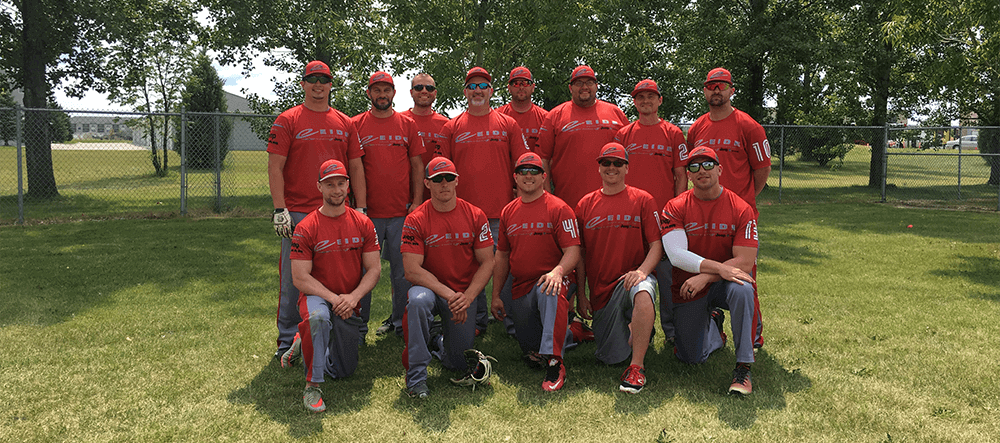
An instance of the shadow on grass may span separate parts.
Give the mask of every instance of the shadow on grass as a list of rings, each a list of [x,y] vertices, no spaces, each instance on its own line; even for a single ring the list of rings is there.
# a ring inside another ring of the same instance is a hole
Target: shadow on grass
[[[567,371],[566,383],[562,390],[547,393],[540,388],[545,371],[529,369],[521,360],[521,352],[514,338],[505,338],[503,328],[491,324],[489,339],[482,342],[483,348],[500,361],[497,371],[504,383],[516,387],[518,403],[542,409],[552,403],[561,403],[590,392],[613,397],[615,413],[646,415],[663,406],[677,396],[692,402],[712,404],[718,411],[718,418],[733,429],[745,429],[753,425],[760,410],[780,410],[786,407],[786,395],[811,388],[811,381],[797,370],[788,370],[763,348],[757,353],[753,371],[754,393],[746,398],[727,395],[735,360],[733,344],[712,354],[705,364],[693,365],[680,362],[673,354],[672,348],[650,349],[645,360],[647,383],[641,393],[634,395],[619,391],[620,376],[628,365],[628,361],[615,365],[601,364],[594,355],[595,346],[592,342],[579,345],[564,355]],[[663,334],[658,326],[654,344],[662,343]],[[477,398],[462,399],[477,405],[482,400]],[[447,411],[442,411],[438,420],[447,420]]]
[[[112,222],[85,222],[33,227],[7,227],[0,231],[0,256],[19,258],[0,267],[0,292],[24,296],[8,297],[0,307],[0,324],[50,325],[63,322],[77,314],[102,305],[119,294],[137,302],[136,288],[149,287],[157,294],[174,294],[171,303],[191,302],[182,298],[192,294],[208,307],[241,316],[272,316],[274,311],[237,302],[240,297],[267,291],[273,284],[273,258],[262,255],[262,251],[277,253],[277,245],[268,243],[267,231],[256,223],[221,220],[175,220],[124,220]],[[208,290],[205,286],[218,286],[219,290]]]
[[[984,285],[985,286],[995,288],[995,291],[991,293],[982,293],[972,296],[985,300],[996,302],[1000,301],[1000,262],[994,258],[982,257],[975,257],[964,255],[957,257],[962,260],[962,264],[954,268],[937,270],[932,272],[934,275],[946,278],[952,281],[961,280],[965,280],[971,283]]]
[[[374,381],[384,377],[396,377],[401,375],[401,365],[391,362],[399,362],[402,340],[395,337],[385,337],[367,343],[359,349],[359,365],[354,375],[341,379],[328,378],[320,385],[327,410],[321,414],[312,413],[305,408],[302,402],[302,395],[305,384],[304,370],[301,360],[289,369],[281,369],[278,357],[272,358],[248,384],[230,392],[227,399],[232,404],[253,405],[256,410],[276,422],[287,426],[289,437],[300,438],[323,433],[322,418],[332,415],[349,415],[371,406]]]

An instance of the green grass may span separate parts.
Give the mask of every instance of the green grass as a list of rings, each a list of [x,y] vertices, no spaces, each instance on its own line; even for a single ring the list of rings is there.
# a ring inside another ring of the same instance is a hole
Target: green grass
[[[181,181],[179,156],[171,150],[168,160],[169,171],[167,177],[156,177],[148,151],[53,150],[52,154],[55,178],[60,194],[59,198],[48,200],[25,199],[25,220],[71,220],[131,216],[166,216],[179,213],[181,206]],[[263,214],[268,211],[270,201],[266,173],[267,153],[255,151],[233,151],[227,156],[221,176],[222,197],[221,208],[224,212],[233,210]],[[189,170],[187,178],[187,210],[193,214],[203,214],[216,209],[216,179],[214,171]],[[17,215],[17,178],[15,174],[4,174],[0,179],[0,224],[15,222]],[[16,149],[0,147],[0,165],[16,165]]]
[[[25,218],[28,223],[37,222],[135,217],[168,217],[179,213],[181,188],[178,155],[170,151],[169,172],[166,177],[155,177],[148,151],[57,150],[53,152],[54,172],[61,197],[51,200],[25,200]],[[888,166],[887,201],[898,204],[983,210],[998,210],[998,187],[986,184],[990,171],[981,157],[962,157],[962,184],[958,182],[958,157],[945,155],[956,151],[921,151],[929,155],[913,156],[890,155]],[[856,146],[837,167],[821,167],[815,162],[801,161],[796,155],[788,156],[784,168],[779,168],[776,156],[767,189],[757,198],[762,205],[781,203],[875,202],[881,200],[881,187],[867,187],[871,151],[865,146]],[[271,206],[266,175],[266,152],[232,151],[227,157],[221,177],[222,201],[216,201],[216,179],[213,171],[189,171],[187,186],[187,211],[194,215],[206,215],[217,211],[231,215],[265,215]],[[17,174],[2,174],[0,178],[0,225],[16,223],[17,219]],[[0,165],[16,165],[16,151],[9,147],[0,147]],[[892,154],[917,152],[913,150],[892,149]]]
[[[515,343],[495,324],[476,346],[499,359],[492,387],[474,391],[449,385],[447,372],[434,362],[430,369],[431,399],[422,402],[403,395],[402,341],[395,337],[368,337],[356,375],[323,383],[328,412],[313,416],[301,406],[302,366],[284,372],[271,357],[274,350],[278,242],[265,220],[234,218],[90,221],[0,228],[0,294],[0,441],[613,441],[884,442],[998,441],[995,424],[1000,422],[1000,349],[1000,219],[992,213],[897,208],[875,204],[763,205],[760,226],[760,276],[766,343],[754,367],[754,394],[741,400],[724,394],[734,359],[732,343],[699,366],[680,364],[658,339],[646,360],[649,383],[640,395],[617,393],[617,378],[624,368],[596,364],[593,344],[585,344],[567,354],[568,380],[564,390],[545,394],[539,387],[543,374],[523,368]],[[389,312],[385,278],[375,291],[371,326],[373,330]]]
[[[997,211],[999,188],[987,183],[990,173],[988,165],[980,156],[966,156],[961,158],[961,187],[959,181],[959,157],[954,155],[958,151],[918,151],[914,149],[890,149],[887,166],[886,201],[921,206],[955,207]],[[767,188],[758,198],[758,202],[769,203],[857,202],[876,202],[881,200],[881,186],[868,188],[868,182],[871,152],[869,147],[857,145],[846,155],[842,164],[836,159],[824,168],[813,161],[803,161],[796,155],[788,156],[783,168],[779,168],[778,159],[775,154]],[[895,155],[915,153],[922,155]]]

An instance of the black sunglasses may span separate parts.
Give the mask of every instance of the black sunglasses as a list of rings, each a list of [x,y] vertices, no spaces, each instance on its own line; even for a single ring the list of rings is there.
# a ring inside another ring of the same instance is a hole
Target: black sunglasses
[[[608,167],[612,165],[612,164],[616,167],[621,167],[628,163],[622,160],[614,160],[614,161],[606,159],[603,159],[599,162],[601,166]]]
[[[314,76],[307,76],[303,78],[303,81],[312,84],[318,83],[323,84],[327,84],[332,82],[331,78],[324,76],[312,75]]]
[[[523,176],[530,175],[539,175],[543,173],[544,171],[540,169],[534,168],[521,168],[516,171],[515,170],[516,174]]]
[[[457,177],[455,175],[449,174],[441,174],[443,175],[438,175],[434,177],[431,177],[430,180],[435,183],[440,183],[443,181],[451,182],[455,181]]]
[[[466,85],[466,89],[474,90],[479,89],[483,90],[487,89],[491,87],[489,83],[485,82],[480,82],[482,83],[470,83]]]
[[[434,92],[436,89],[436,87],[432,85],[428,85],[418,84],[412,87],[412,89],[418,92],[422,92],[425,88],[428,92]]]
[[[707,172],[713,169],[719,164],[713,160],[707,160],[700,163],[691,163],[686,167],[688,171],[694,173],[698,172],[700,168],[704,168]]]

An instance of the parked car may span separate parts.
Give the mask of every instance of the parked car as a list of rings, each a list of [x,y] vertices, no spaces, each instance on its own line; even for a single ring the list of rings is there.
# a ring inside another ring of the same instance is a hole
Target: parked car
[[[960,139],[947,141],[945,144],[945,149],[957,149],[959,144],[959,140],[961,141],[961,145],[962,149],[978,149],[978,135],[969,135],[963,136]]]

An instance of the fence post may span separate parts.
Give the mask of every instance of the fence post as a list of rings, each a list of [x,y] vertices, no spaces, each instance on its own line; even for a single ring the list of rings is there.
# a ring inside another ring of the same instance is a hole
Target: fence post
[[[15,136],[17,149],[17,172],[18,206],[18,224],[24,225],[24,183],[23,170],[24,166],[23,161],[23,148],[22,139],[23,135],[22,120],[23,107],[18,103],[15,107],[16,131]]]
[[[889,124],[890,123],[886,122],[884,128],[884,140],[882,152],[883,154],[882,165],[883,163],[883,168],[881,180],[881,202],[884,203],[886,202],[886,191],[887,173],[888,151],[888,138]]]
[[[219,109],[216,108],[213,120],[214,122],[214,136],[215,158],[215,185],[216,183],[215,213],[222,213],[222,201],[221,178],[221,151],[220,134]]]
[[[780,134],[780,144],[779,148],[780,152],[779,159],[779,204],[783,203],[782,202],[783,186],[783,171],[785,152],[785,125],[782,124]]]
[[[187,164],[186,153],[186,146],[187,142],[186,137],[187,118],[185,108],[184,106],[181,107],[180,124],[180,172],[180,212],[182,216],[186,215],[187,211],[186,199],[187,195],[187,179],[186,168]]]
[[[957,142],[958,154],[957,171],[958,175],[957,180],[957,189],[959,200],[963,199],[962,198],[962,139],[961,124],[961,120],[959,120],[959,126],[957,129],[957,136],[958,144]]]

